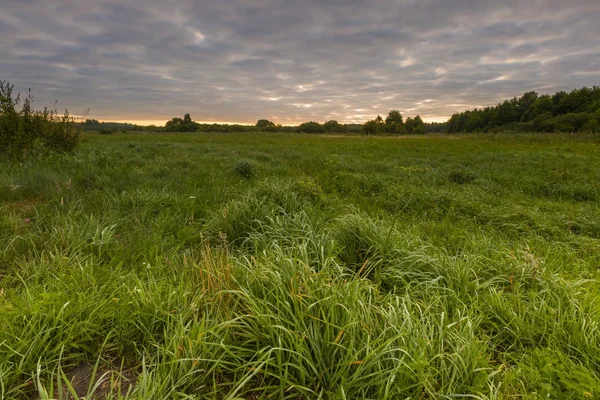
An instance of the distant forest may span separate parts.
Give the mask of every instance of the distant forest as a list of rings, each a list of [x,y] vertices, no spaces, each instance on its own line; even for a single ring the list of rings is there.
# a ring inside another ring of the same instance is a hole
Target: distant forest
[[[523,96],[502,102],[495,106],[456,113],[446,123],[425,123],[419,116],[404,118],[398,110],[391,110],[385,119],[380,116],[363,124],[341,124],[334,120],[322,124],[314,121],[305,122],[297,126],[283,126],[262,118],[254,125],[222,124],[207,124],[193,121],[189,113],[182,118],[173,118],[166,122],[165,126],[142,126],[124,123],[104,122],[89,119],[81,124],[85,130],[107,134],[123,131],[180,132],[292,132],[321,134],[325,133],[368,134],[374,135],[381,134],[469,133],[504,132],[510,131],[531,132],[600,132],[600,87],[592,86],[567,92],[561,91],[551,95],[539,95],[535,92],[527,92]]]
[[[504,101],[496,106],[462,112],[453,115],[448,122],[447,133],[476,132],[523,131],[534,132],[600,132],[600,87],[595,86],[591,88],[576,89],[568,93],[563,91],[558,92],[553,95],[539,95],[535,92],[525,93],[522,97]]]
[[[98,132],[102,134],[111,134],[120,132],[137,131],[160,132],[205,132],[228,133],[259,132],[278,132],[324,134],[412,134],[441,133],[446,132],[447,123],[424,123],[419,116],[408,118],[404,121],[401,114],[396,110],[392,110],[384,120],[381,116],[364,124],[341,124],[334,120],[329,121],[323,124],[312,121],[306,122],[296,126],[282,126],[265,119],[258,120],[255,125],[200,123],[193,121],[190,114],[185,114],[184,118],[172,118],[163,126],[144,126],[126,123],[114,122],[103,122],[93,119],[88,119],[80,125],[85,131]]]

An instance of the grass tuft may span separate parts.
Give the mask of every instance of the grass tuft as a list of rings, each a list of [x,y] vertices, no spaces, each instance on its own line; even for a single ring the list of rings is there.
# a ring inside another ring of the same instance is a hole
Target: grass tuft
[[[238,160],[235,164],[234,168],[234,172],[239,176],[245,179],[249,179],[253,177],[255,173],[254,171],[255,169],[253,163],[252,163],[248,160]]]

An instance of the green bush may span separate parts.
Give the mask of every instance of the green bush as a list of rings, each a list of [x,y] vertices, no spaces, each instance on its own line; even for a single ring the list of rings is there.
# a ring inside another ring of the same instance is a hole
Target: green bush
[[[81,129],[67,111],[61,117],[56,110],[49,110],[45,107],[43,111],[32,110],[33,97],[30,92],[19,111],[17,107],[20,103],[20,94],[13,98],[13,86],[7,82],[0,80],[0,154],[6,154],[18,157],[23,157],[37,148],[42,147],[57,151],[72,151],[78,143]]]

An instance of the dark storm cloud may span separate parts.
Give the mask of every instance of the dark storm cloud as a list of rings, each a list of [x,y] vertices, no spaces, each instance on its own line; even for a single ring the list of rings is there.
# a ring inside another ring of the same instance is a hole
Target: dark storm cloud
[[[419,114],[426,118],[447,117],[457,110],[495,103],[531,90],[545,93],[598,84],[600,65],[599,25],[600,3],[596,0],[559,1],[555,0],[509,1],[476,0],[305,0],[165,1],[155,0],[59,0],[52,2],[37,0],[4,0],[0,17],[0,78],[13,82],[22,91],[33,87],[39,107],[56,100],[76,114],[90,107],[90,117],[102,119],[162,120],[188,112],[197,120],[250,122],[265,117],[283,123],[335,118],[341,121],[364,120],[398,107],[407,116]]]

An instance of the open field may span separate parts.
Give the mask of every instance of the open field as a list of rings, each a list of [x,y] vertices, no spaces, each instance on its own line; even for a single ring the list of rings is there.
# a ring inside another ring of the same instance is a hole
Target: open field
[[[485,399],[600,398],[600,137],[564,135],[433,136],[408,138],[334,137],[281,134],[86,135],[74,154],[31,158],[22,163],[0,161],[0,399],[67,398],[67,392],[136,399],[422,399],[467,397]]]

